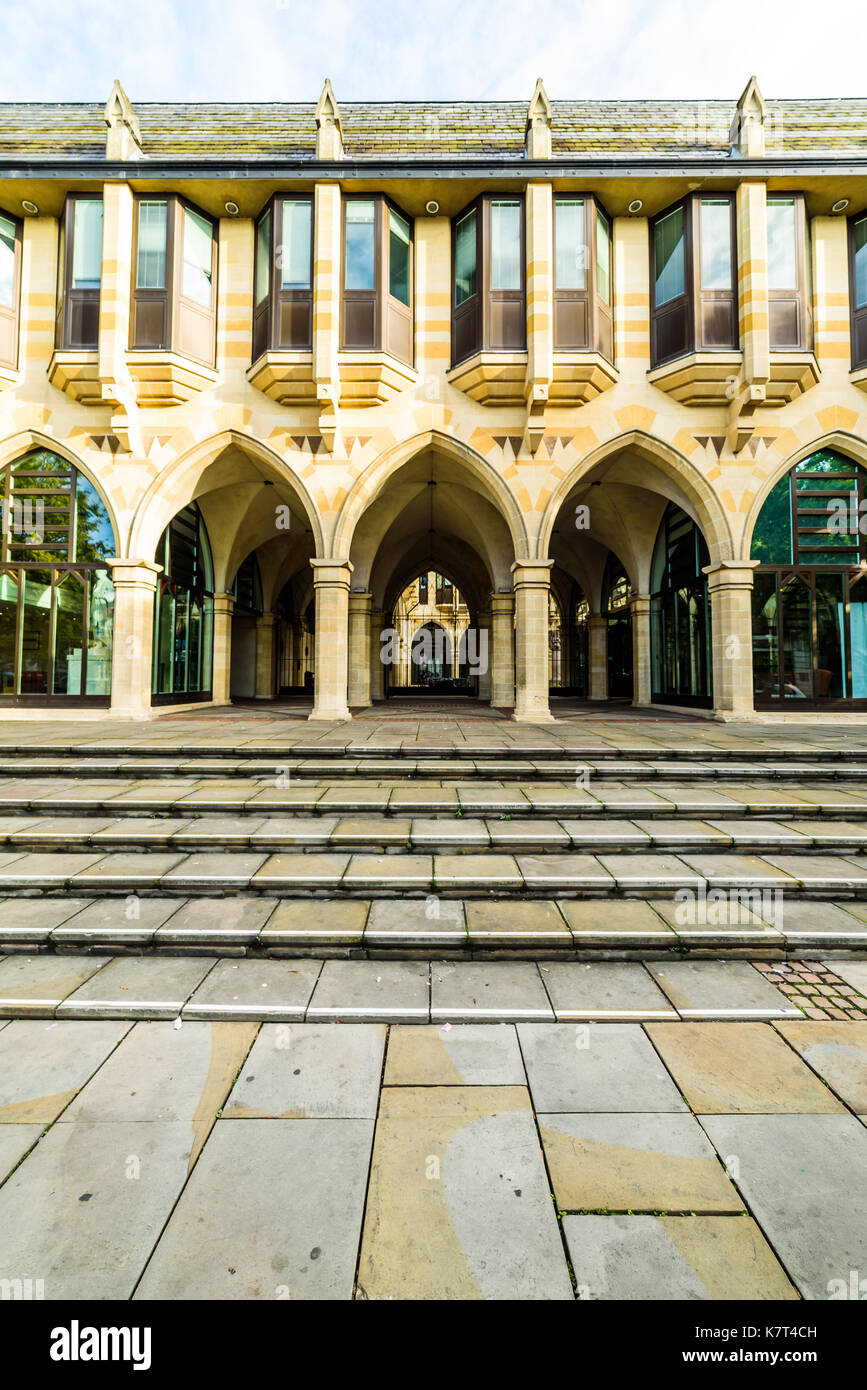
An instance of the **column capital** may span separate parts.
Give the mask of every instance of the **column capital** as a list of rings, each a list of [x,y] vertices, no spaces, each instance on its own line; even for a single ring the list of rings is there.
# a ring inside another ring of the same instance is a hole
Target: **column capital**
[[[491,595],[490,604],[492,614],[503,614],[507,612],[511,612],[514,606],[514,592],[496,593]]]
[[[339,587],[344,587],[349,591],[351,575],[354,567],[349,560],[336,557],[319,558],[310,559],[310,564],[314,571],[314,587],[334,586]]]
[[[368,591],[354,591],[350,590],[349,599],[350,609],[371,611],[372,607],[372,593]]]
[[[274,626],[276,619],[276,614],[272,611],[266,611],[259,615],[257,619],[257,626]]]
[[[752,560],[722,560],[702,568],[702,573],[707,576],[709,589],[751,589],[753,585],[753,572],[760,562]]]
[[[650,595],[646,594],[632,594],[627,605],[633,613],[643,612],[650,608],[652,600]]]
[[[224,615],[231,616],[234,610],[235,598],[233,592],[223,591],[215,593],[214,598],[214,611],[215,615]]]
[[[550,587],[550,574],[554,561],[550,559],[542,559],[531,561],[516,561],[511,565],[514,587],[530,585],[536,587]]]
[[[157,578],[163,571],[163,566],[150,561],[133,558],[111,558],[105,562],[111,570],[112,580],[115,586],[133,586],[152,590],[156,588]]]

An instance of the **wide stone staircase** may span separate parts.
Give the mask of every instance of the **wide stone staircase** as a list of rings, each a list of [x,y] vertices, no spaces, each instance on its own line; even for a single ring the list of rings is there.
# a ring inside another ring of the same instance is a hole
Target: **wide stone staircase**
[[[73,731],[67,741],[0,743],[0,951],[405,958],[625,958],[666,953],[763,956],[851,953],[867,946],[867,749],[736,749],[671,746],[631,753],[611,746],[539,742],[460,744],[334,739],[203,741],[190,737],[152,748],[141,737],[80,748]]]

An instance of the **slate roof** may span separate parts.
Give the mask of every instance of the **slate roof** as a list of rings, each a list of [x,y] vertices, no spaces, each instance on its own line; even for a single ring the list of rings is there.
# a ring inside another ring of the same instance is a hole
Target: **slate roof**
[[[527,101],[340,103],[345,155],[351,159],[495,158],[520,160],[523,156]],[[553,101],[552,139],[554,159],[683,157],[728,158],[729,130],[736,103],[732,101]],[[135,103],[145,157],[157,160],[225,160],[314,159],[316,124],[313,103],[144,103]],[[104,103],[0,103],[0,158],[71,160],[101,160],[105,149]],[[863,156],[867,153],[867,98],[767,101],[766,148],[768,155]]]

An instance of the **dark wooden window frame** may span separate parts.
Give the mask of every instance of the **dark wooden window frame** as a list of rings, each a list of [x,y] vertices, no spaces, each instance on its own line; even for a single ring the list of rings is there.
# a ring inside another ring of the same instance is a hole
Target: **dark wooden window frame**
[[[314,200],[312,193],[294,193],[284,190],[272,196],[255,219],[254,230],[255,261],[254,266],[254,300],[259,272],[259,227],[263,217],[270,213],[269,258],[266,295],[258,304],[254,302],[252,360],[257,361],[266,351],[312,351],[313,271],[315,248]],[[277,263],[278,248],[282,246],[283,203],[288,200],[308,203],[310,207],[310,256],[308,289],[282,289],[281,268]]]
[[[98,347],[100,297],[102,288],[72,289],[72,272],[74,260],[74,209],[79,201],[103,201],[101,190],[68,194],[61,214],[59,243],[55,341],[56,349],[64,351],[96,351]]]
[[[849,285],[850,307],[851,359],[851,369],[855,370],[867,366],[867,301],[860,307],[856,303],[855,250],[855,230],[857,225],[863,222],[867,225],[867,211],[863,211],[849,219],[848,233],[849,245]]]
[[[553,231],[553,346],[555,352],[596,351],[613,363],[613,257],[609,253],[609,303],[598,292],[598,265],[597,214],[601,214],[607,224],[609,243],[611,249],[611,219],[605,208],[594,195],[577,192],[554,196]],[[556,275],[557,259],[557,203],[579,202],[584,204],[585,250],[585,289],[566,289],[558,287]]]
[[[14,226],[14,252],[12,306],[0,306],[0,364],[14,370],[18,368],[19,348],[20,303],[22,251],[22,220],[0,207],[0,215]]]
[[[341,212],[341,252],[340,291],[341,295],[340,350],[347,352],[385,352],[410,366],[414,366],[414,281],[415,273],[414,236],[414,219],[397,204],[382,193],[343,194]],[[374,202],[374,287],[370,289],[347,289],[346,284],[346,230],[348,206],[354,202]],[[409,306],[389,294],[390,257],[388,211],[393,211],[409,225]]]
[[[175,352],[211,368],[215,366],[217,304],[218,222],[189,200],[177,194],[156,195],[148,193],[135,195],[131,275],[130,352]],[[186,209],[209,223],[212,229],[211,305],[207,307],[183,295],[183,214]],[[165,286],[160,289],[138,288],[137,283],[139,227],[139,207],[145,202],[166,202]],[[200,335],[206,350],[194,351],[181,338],[187,324],[202,330]]]
[[[650,222],[651,367],[655,368],[693,353],[732,352],[740,348],[739,333],[737,272],[737,236],[735,195],[727,191],[704,189],[666,207]],[[730,204],[731,232],[731,288],[727,290],[704,290],[701,281],[701,206],[704,201],[726,201]],[[679,209],[683,209],[684,245],[684,293],[660,306],[656,305],[656,281],[657,277],[655,231],[658,223]]]
[[[780,192],[772,190],[767,195],[768,200],[793,200],[795,213],[795,245],[797,285],[789,289],[777,289],[768,285],[770,351],[809,351],[812,347],[812,310],[810,288],[810,247],[805,196],[800,193]],[[795,333],[786,333],[785,328],[787,319],[796,323]]]
[[[461,210],[452,220],[451,238],[452,244],[451,301],[452,325],[452,366],[456,365],[482,352],[526,352],[526,211],[524,194],[505,191],[493,191],[481,195]],[[496,201],[517,202],[520,208],[521,230],[521,286],[518,290],[492,291],[490,287],[491,267],[491,204]],[[456,228],[472,210],[476,210],[476,292],[460,305],[456,304]],[[470,323],[465,345],[461,338],[463,328]],[[517,305],[519,312],[508,314],[508,327],[506,309]]]

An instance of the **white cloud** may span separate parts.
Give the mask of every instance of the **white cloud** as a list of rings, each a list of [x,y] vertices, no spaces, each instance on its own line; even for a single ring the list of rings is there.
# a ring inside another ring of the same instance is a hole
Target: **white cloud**
[[[135,100],[315,100],[328,74],[340,100],[529,98],[536,76],[542,75],[551,96],[579,98],[675,97],[736,97],[753,70],[767,96],[850,96],[863,94],[863,5],[857,0],[790,0],[784,5],[763,0],[729,0],[723,5],[694,0],[536,0],[214,0],[158,0],[122,7],[108,0],[39,0],[30,4],[0,0],[4,44],[0,57],[0,100],[103,100],[117,75]]]

